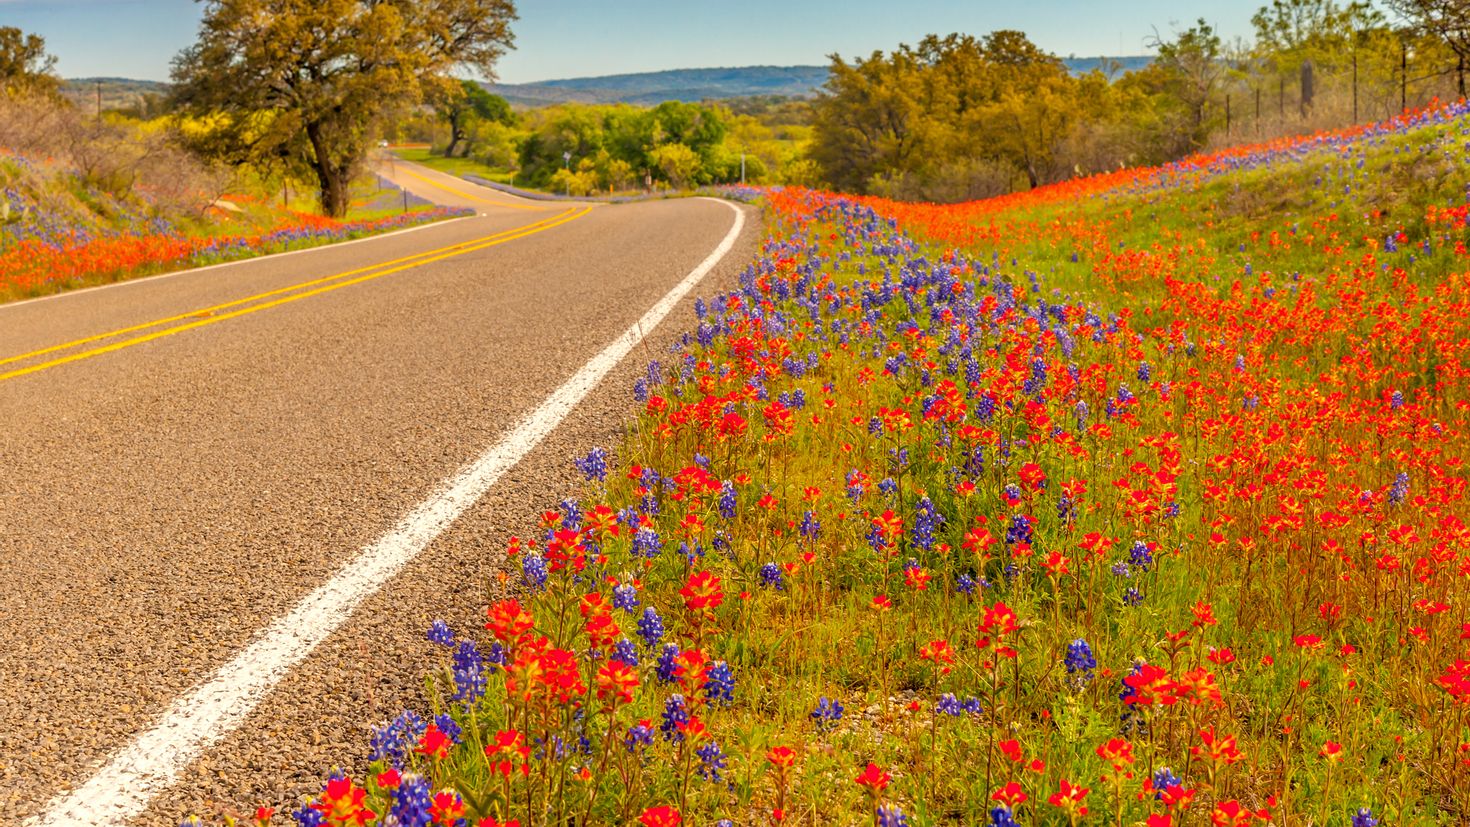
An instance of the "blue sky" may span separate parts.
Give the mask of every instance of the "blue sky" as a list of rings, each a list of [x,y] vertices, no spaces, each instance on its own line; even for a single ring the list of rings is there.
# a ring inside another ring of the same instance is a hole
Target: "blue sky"
[[[908,0],[682,0],[520,0],[516,50],[503,60],[498,71],[503,82],[522,82],[569,77],[711,66],[822,64],[833,51],[849,57],[916,41],[927,33],[969,32],[979,34],[1005,27],[1024,30],[1042,47],[1060,55],[1094,56],[1147,53],[1144,43],[1155,28],[1168,34],[1172,23],[1186,24],[1203,15],[1228,38],[1250,34],[1249,16],[1268,0]],[[166,80],[171,57],[194,40],[201,6],[191,0],[0,0],[0,23],[44,35],[64,77],[113,76]]]

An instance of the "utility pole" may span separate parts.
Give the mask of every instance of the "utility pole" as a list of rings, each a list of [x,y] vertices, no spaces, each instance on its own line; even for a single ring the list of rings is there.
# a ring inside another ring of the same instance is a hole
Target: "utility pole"
[[[740,181],[742,186],[746,184],[746,157],[745,153],[741,153],[740,165]]]
[[[98,80],[95,87],[96,93],[96,113],[98,118],[101,119],[102,107],[102,84],[100,80]]]
[[[1229,138],[1231,133],[1231,96],[1227,93],[1225,97],[1225,133],[1227,138]]]

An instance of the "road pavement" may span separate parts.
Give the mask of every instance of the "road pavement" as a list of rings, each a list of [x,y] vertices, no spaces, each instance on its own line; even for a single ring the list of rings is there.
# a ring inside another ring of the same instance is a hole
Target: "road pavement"
[[[399,162],[390,177],[435,202],[472,206],[478,216],[380,238],[0,307],[0,636],[0,824],[21,824],[93,773],[199,684],[506,433],[711,255],[733,227],[729,205],[693,198],[610,206],[530,202]],[[422,672],[436,661],[422,635],[434,617],[466,631],[481,621],[509,535],[531,533],[535,515],[581,489],[570,460],[596,445],[614,448],[627,421],[631,380],[692,322],[692,297],[730,287],[758,243],[753,220],[697,289],[531,452],[286,676],[247,718],[155,796],[135,824],[176,825],[183,815],[247,815],[256,804],[295,805],[333,766],[359,767],[366,753],[367,727],[422,701]]]

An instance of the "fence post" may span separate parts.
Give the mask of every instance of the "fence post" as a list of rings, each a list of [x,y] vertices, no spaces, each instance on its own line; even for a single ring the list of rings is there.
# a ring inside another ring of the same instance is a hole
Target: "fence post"
[[[1407,109],[1407,44],[1401,40],[1401,112]]]
[[[1315,96],[1315,85],[1314,68],[1311,60],[1305,60],[1302,64],[1300,71],[1300,92],[1299,107],[1301,116],[1305,119],[1312,107]]]

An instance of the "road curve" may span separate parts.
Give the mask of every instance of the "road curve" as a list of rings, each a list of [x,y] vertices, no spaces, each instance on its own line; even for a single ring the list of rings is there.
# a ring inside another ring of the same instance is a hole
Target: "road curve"
[[[0,307],[0,588],[0,825],[37,816],[55,795],[81,783],[180,696],[204,679],[511,428],[705,260],[732,228],[732,210],[708,199],[593,207],[526,201],[399,163],[394,180],[435,201],[475,206],[478,216],[387,237]],[[593,445],[614,446],[625,418],[630,380],[690,322],[690,297],[537,447],[296,667],[235,731],[192,763],[135,823],[173,826],[185,813],[235,814],[260,802],[288,804],[313,791],[323,769],[362,761],[368,726],[421,699],[421,670],[430,660],[422,630],[436,616],[469,629],[484,606],[507,536],[533,528],[527,519],[579,489],[569,459]],[[696,293],[727,287],[754,252],[757,234],[748,226]]]

